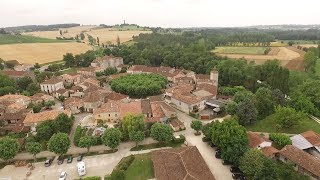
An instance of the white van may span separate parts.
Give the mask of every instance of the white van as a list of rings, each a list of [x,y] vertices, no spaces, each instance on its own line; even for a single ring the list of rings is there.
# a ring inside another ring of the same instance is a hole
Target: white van
[[[81,161],[82,162],[78,162],[77,165],[78,172],[79,176],[84,176],[86,174],[85,163]]]

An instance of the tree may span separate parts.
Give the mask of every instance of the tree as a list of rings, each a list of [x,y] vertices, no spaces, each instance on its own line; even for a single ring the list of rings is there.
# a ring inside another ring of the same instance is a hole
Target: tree
[[[60,36],[62,36],[63,33],[61,29],[59,32],[60,32]]]
[[[311,114],[315,115],[317,114],[317,110],[314,105],[309,98],[304,95],[300,93],[293,93],[290,100],[289,101],[289,105],[297,111],[301,111],[302,112]]]
[[[121,43],[120,40],[119,36],[117,36],[117,41],[116,39],[117,45],[119,47]]]
[[[35,83],[32,83],[28,85],[26,89],[26,90],[30,95],[31,96],[39,92],[40,92],[40,86]]]
[[[18,152],[19,150],[19,146],[18,142],[14,139],[7,137],[0,139],[0,158],[4,160],[4,161],[8,161],[10,159],[14,158]]]
[[[33,81],[30,77],[25,76],[25,77],[20,78],[16,81],[17,85],[21,92],[27,89],[28,85],[34,82]]]
[[[278,106],[275,111],[275,114],[273,115],[276,120],[277,124],[280,128],[286,128],[286,129],[290,128],[295,125],[299,124],[300,120],[307,117],[306,116],[304,113],[295,111],[295,109],[288,107],[284,107]]]
[[[120,130],[116,128],[110,128],[108,129],[107,129],[102,137],[102,140],[104,144],[112,149],[114,149],[120,144],[122,135]]]
[[[39,113],[41,110],[41,106],[37,105],[33,105],[32,109],[33,111],[33,113]]]
[[[46,141],[50,139],[51,137],[55,132],[52,121],[50,120],[43,122],[37,125],[36,128],[36,139],[39,141]]]
[[[43,105],[48,109],[52,108],[51,107],[55,105],[55,101],[49,100],[50,101],[45,101]]]
[[[67,153],[68,149],[70,148],[71,144],[68,134],[64,133],[57,133],[53,135],[48,142],[47,146],[49,151],[56,153],[54,154],[62,155],[66,153]]]
[[[97,44],[100,45],[100,41],[98,36],[97,39]]]
[[[126,139],[131,138],[129,137],[130,133],[139,131],[144,132],[145,125],[144,124],[144,116],[142,115],[134,115],[129,113],[123,118],[122,123],[121,125],[123,138]]]
[[[264,165],[263,164],[265,159],[266,159],[259,149],[251,149],[244,153],[244,154],[240,159],[239,163],[239,167],[240,169],[244,174],[252,179],[256,179],[258,175],[261,171],[262,170]]]
[[[236,102],[232,101],[230,102],[226,105],[226,112],[231,115],[235,115],[237,112],[238,108],[238,104]]]
[[[153,139],[162,143],[166,143],[172,140],[173,135],[173,131],[171,127],[170,126],[165,124],[156,123],[151,126],[151,131],[150,135]]]
[[[96,138],[92,136],[83,136],[85,137],[81,137],[79,141],[78,146],[82,148],[87,148],[87,153],[89,153],[91,147],[96,144]]]
[[[198,133],[199,135],[199,132],[202,128],[202,122],[199,120],[193,120],[191,124],[191,128],[195,130],[197,135]]]
[[[83,40],[85,39],[85,37],[84,33],[81,32],[80,35],[80,39]]]
[[[288,44],[289,46],[293,46],[293,44],[296,44],[292,41],[289,41]]]
[[[292,143],[291,139],[286,135],[284,134],[277,133],[273,133],[269,135],[270,140],[271,140],[275,143],[278,148],[281,149],[285,146],[287,145],[291,145]]]
[[[259,118],[262,119],[263,119],[274,112],[275,104],[274,99],[272,95],[272,91],[270,89],[263,87],[262,87],[258,89],[255,94],[255,105],[257,109]]]
[[[263,167],[256,175],[257,178],[255,179],[268,180],[272,180],[279,179],[278,174],[278,168],[275,162],[271,159],[265,158],[263,162]]]
[[[211,129],[212,130],[211,139],[212,143],[214,144],[221,149],[222,154],[221,154],[223,159],[234,163],[237,165],[239,162],[239,158],[247,151],[248,147],[248,139],[246,130],[243,126],[239,125],[235,119],[234,118],[230,118],[223,121],[222,123],[218,122],[213,123]]]
[[[131,140],[135,142],[136,142],[136,146],[138,146],[138,143],[144,140],[145,137],[144,132],[140,131],[134,131],[130,133],[130,140]]]
[[[62,114],[59,114],[53,122],[54,131],[57,132],[70,133],[71,127],[72,129],[73,121],[72,117],[70,118],[64,113],[60,113]]]
[[[65,66],[68,67],[74,67],[76,64],[75,58],[72,53],[65,53],[67,54],[63,55],[63,61],[65,62]]]
[[[258,112],[254,103],[253,100],[247,99],[245,100],[244,100],[239,103],[238,104],[238,108],[236,112],[236,114],[239,119],[239,124],[244,125],[251,124],[256,121],[258,113]]]
[[[317,60],[317,55],[312,51],[308,51],[304,56],[304,61],[305,71],[311,73],[315,73],[316,62]]]
[[[42,145],[38,142],[29,142],[27,143],[26,144],[26,148],[27,152],[28,152],[34,156],[34,162],[36,162],[36,155],[41,152],[42,148]]]

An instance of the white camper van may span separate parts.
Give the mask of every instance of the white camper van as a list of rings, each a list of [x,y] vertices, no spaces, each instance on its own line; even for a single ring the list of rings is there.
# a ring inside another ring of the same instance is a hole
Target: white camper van
[[[77,165],[78,172],[79,176],[84,176],[86,173],[85,164],[82,160],[81,162],[78,162]]]

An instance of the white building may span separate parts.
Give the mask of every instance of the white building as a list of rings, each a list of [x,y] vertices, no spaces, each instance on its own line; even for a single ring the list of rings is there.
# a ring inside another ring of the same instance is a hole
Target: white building
[[[64,87],[63,83],[63,79],[62,79],[58,77],[53,77],[55,78],[52,78],[48,80],[47,80],[40,84],[41,90],[41,91],[45,92],[49,94],[51,94],[56,91],[60,89],[63,89]]]

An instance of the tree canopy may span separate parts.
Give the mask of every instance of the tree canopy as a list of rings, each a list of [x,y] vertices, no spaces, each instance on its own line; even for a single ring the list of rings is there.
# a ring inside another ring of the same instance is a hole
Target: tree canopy
[[[0,158],[6,161],[15,157],[19,150],[19,146],[18,142],[14,139],[7,137],[0,139]]]
[[[160,75],[154,74],[132,74],[134,75],[129,75],[118,77],[120,78],[113,79],[110,83],[112,90],[116,91],[116,92],[128,95],[131,97],[135,97],[139,98],[154,95],[160,94],[161,92],[165,87],[167,83],[167,79],[164,77]]]
[[[71,145],[71,143],[68,134],[64,133],[57,133],[53,135],[48,142],[48,150],[55,153],[56,154],[61,155],[66,154]]]
[[[154,140],[164,143],[170,142],[168,141],[172,140],[173,135],[173,131],[171,127],[170,126],[165,124],[156,123],[151,126],[151,131],[150,135]]]
[[[104,144],[112,149],[115,149],[118,145],[119,147],[119,145],[121,141],[121,137],[122,135],[120,130],[116,128],[108,128],[105,132],[103,136],[102,135],[102,140]]]

